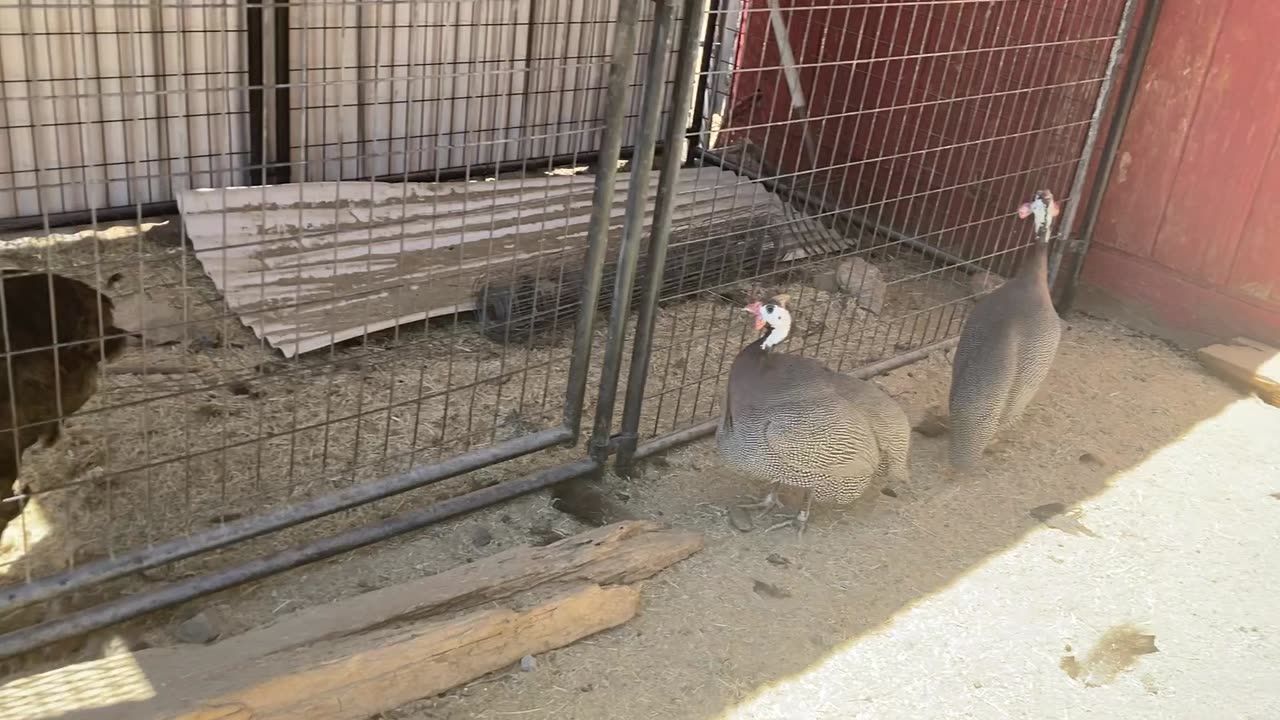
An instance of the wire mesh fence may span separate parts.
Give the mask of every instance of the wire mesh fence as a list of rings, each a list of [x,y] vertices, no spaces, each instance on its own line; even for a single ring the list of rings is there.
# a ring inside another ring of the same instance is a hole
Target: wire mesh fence
[[[614,428],[651,444],[714,422],[725,373],[750,332],[739,307],[767,293],[790,292],[798,319],[788,350],[817,356],[843,371],[901,357],[957,335],[974,289],[967,274],[974,267],[1007,274],[1024,241],[1013,211],[1035,188],[1050,187],[1069,203],[1127,6],[1122,0],[923,0],[917,2],[718,0],[633,5],[616,0],[335,0],[171,3],[121,0],[0,6],[0,223],[23,230],[0,235],[5,347],[0,564],[0,631],[47,626],[59,616],[44,600],[101,583],[111,599],[169,580],[280,556],[280,547],[372,527],[358,542],[376,539],[396,512],[490,487],[517,470],[584,455],[574,444],[583,419],[596,419],[593,447],[603,452]],[[129,605],[0,646],[0,653],[135,615],[161,602]],[[189,593],[209,592],[251,575],[229,571]],[[654,331],[635,348],[633,306]],[[652,183],[648,147],[666,127]],[[614,404],[619,370],[633,396]],[[624,346],[645,362],[627,367]]]
[[[776,0],[713,0],[699,86],[702,93],[689,157],[704,168],[734,169],[733,183],[766,184],[788,200],[789,217],[779,222],[725,233],[787,232],[776,226],[819,225],[832,252],[775,257],[755,275],[721,283],[712,278],[695,291],[664,292],[654,334],[652,362],[646,384],[637,440],[658,441],[692,429],[709,432],[719,411],[721,388],[736,353],[755,336],[741,307],[749,300],[784,291],[792,296],[796,319],[787,351],[814,356],[845,372],[886,361],[958,336],[972,299],[1015,270],[1022,249],[1032,240],[1014,212],[1035,188],[1050,187],[1071,206],[1100,92],[1108,78],[1127,3],[1115,0],[1076,3],[959,1],[781,3]],[[699,192],[695,203],[710,203],[730,215],[752,214],[720,185]]]

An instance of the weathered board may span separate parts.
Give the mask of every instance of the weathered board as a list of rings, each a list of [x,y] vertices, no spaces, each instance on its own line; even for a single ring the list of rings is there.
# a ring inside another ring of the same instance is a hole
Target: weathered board
[[[558,256],[585,248],[596,178],[589,175],[553,175],[544,177],[448,183],[325,182],[185,191],[177,195],[183,221],[199,262],[241,320],[260,337],[289,357],[401,324],[472,309],[472,291],[479,277],[535,272]],[[693,168],[680,171],[672,228],[750,214],[765,224],[790,226],[798,246],[838,249],[845,241],[813,219],[799,218],[762,185],[718,168]],[[610,239],[621,237],[629,174],[620,174],[611,208]],[[654,180],[647,191],[646,231],[651,220],[657,185]]]

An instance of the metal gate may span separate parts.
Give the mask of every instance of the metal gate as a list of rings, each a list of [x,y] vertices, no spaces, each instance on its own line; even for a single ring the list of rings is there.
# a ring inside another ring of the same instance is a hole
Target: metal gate
[[[694,0],[642,3],[367,1],[346,3],[227,2],[195,11],[167,5],[23,9],[22,69],[35,67],[32,34],[71,39],[85,52],[155,32],[155,55],[190,46],[259,47],[243,70],[203,71],[198,89],[154,68],[92,82],[30,76],[0,97],[7,144],[45,147],[31,119],[71,81],[76,105],[144,109],[125,134],[158,154],[124,164],[159,163],[126,179],[132,224],[103,228],[97,209],[111,204],[110,157],[77,161],[92,229],[74,234],[48,232],[61,221],[49,204],[68,177],[9,166],[6,208],[36,202],[44,236],[4,242],[5,258],[29,276],[67,275],[111,291],[118,311],[142,322],[142,342],[98,372],[99,392],[77,413],[59,393],[56,417],[69,416],[70,468],[45,453],[27,453],[10,530],[22,552],[6,563],[0,610],[21,619],[0,637],[2,658],[397,535],[510,498],[602,472],[614,454],[619,468],[713,430],[723,379],[748,330],[738,310],[748,296],[790,290],[800,322],[789,348],[865,376],[910,362],[954,340],[974,292],[968,273],[1004,272],[1023,245],[1012,211],[1029,191],[1047,185],[1067,199],[1066,238],[1135,0],[1045,1],[959,0],[809,4],[779,0]],[[323,181],[334,194],[281,206],[269,186],[222,190],[236,180],[211,179],[203,196],[181,186],[187,220],[147,226],[156,196],[136,192],[148,173],[170,192],[214,154],[225,171],[256,182]],[[282,340],[281,317],[342,316],[349,305],[365,314],[303,350]],[[199,145],[193,96],[222,95],[223,106],[201,105],[207,122],[241,122],[252,128],[243,144]],[[44,531],[76,538],[67,557],[42,557],[31,507],[64,513]],[[234,211],[279,245],[237,245],[229,235]],[[98,586],[107,599],[55,615],[48,600]],[[140,592],[135,577],[184,562],[193,574]],[[200,236],[196,200],[220,203],[221,237]],[[530,457],[542,468],[496,481],[487,468]],[[319,47],[340,48],[338,67],[315,67]],[[441,55],[445,27],[467,20],[452,41],[453,59]],[[6,322],[6,351],[16,369],[19,355],[54,348],[15,348]],[[380,297],[390,303],[386,323],[371,322]],[[291,282],[281,281],[280,258],[293,258]],[[82,123],[77,158],[93,154]],[[411,497],[417,509],[378,504]]]

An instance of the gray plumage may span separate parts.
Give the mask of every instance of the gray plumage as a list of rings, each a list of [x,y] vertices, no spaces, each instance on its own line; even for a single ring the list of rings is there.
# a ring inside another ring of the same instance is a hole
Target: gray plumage
[[[954,356],[949,400],[951,433],[950,456],[952,466],[965,469],[977,463],[997,432],[1019,418],[1036,394],[1050,370],[1060,340],[1061,326],[1047,284],[1047,261],[1052,218],[1058,211],[1049,191],[1039,191],[1034,201],[1020,208],[1020,214],[1036,216],[1036,244],[1014,277],[977,302],[965,322]]]
[[[880,474],[898,482],[908,480],[908,457],[911,435],[908,419],[899,405],[875,384],[832,371],[814,359],[769,352],[763,345],[775,328],[770,325],[766,334],[740,351],[730,370],[724,411],[717,432],[718,451],[728,466],[765,481],[807,489],[810,500],[847,504],[861,495],[872,478]],[[763,307],[786,313],[779,305],[771,303]]]

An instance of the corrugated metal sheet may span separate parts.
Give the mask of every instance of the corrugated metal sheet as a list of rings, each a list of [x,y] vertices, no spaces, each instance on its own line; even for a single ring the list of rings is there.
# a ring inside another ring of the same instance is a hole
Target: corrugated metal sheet
[[[180,192],[178,198],[185,226],[199,262],[243,322],[272,346],[291,356],[401,324],[472,308],[473,289],[481,275],[504,278],[519,272],[555,276],[541,265],[585,246],[595,177],[587,175],[556,175],[465,183],[314,183]],[[791,220],[781,201],[762,186],[726,171],[706,168],[682,170],[673,221],[675,228],[715,217],[741,218],[745,213],[760,218],[760,226],[790,222],[804,248],[836,249],[845,243],[838,234],[811,220]],[[612,211],[611,233],[620,235],[629,175],[619,175]],[[650,183],[648,199],[652,209],[657,183]]]
[[[1280,211],[1275,200],[1280,191],[1280,103],[1280,49],[1271,30],[1280,24],[1280,4],[1265,2],[1224,3],[1202,0],[1166,3],[1101,211],[1094,246],[1086,265],[1085,278],[1122,296],[1144,301],[1168,321],[1213,335],[1243,333],[1274,341],[1280,338]]]

